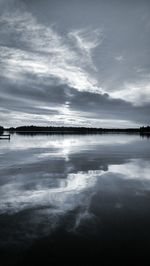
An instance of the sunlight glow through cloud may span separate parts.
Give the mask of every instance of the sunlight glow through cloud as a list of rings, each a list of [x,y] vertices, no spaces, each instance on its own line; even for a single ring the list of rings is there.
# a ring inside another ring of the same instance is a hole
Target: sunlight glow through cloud
[[[149,103],[150,101],[150,83],[141,83],[137,84],[125,84],[124,88],[120,90],[116,91],[110,93],[111,96],[115,98],[120,98],[124,100],[128,99],[128,100],[136,106],[144,105],[145,103]]]

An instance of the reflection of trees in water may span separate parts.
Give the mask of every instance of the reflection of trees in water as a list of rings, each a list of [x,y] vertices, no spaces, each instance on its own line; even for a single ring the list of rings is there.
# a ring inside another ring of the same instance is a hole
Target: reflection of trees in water
[[[140,133],[140,136],[143,138],[147,137],[145,138],[150,138],[150,133]]]

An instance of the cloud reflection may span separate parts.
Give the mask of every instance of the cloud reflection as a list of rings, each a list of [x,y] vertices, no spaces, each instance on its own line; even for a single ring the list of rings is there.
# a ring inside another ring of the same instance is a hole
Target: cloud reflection
[[[122,135],[109,135],[83,136],[24,136],[14,135],[10,144],[6,143],[2,143],[0,158],[1,167],[0,172],[0,214],[8,216],[15,217],[22,214],[22,219],[27,219],[33,232],[34,238],[42,234],[49,234],[58,228],[64,220],[66,216],[72,213],[73,221],[64,225],[67,230],[72,230],[76,232],[88,224],[94,229],[91,231],[96,233],[96,225],[101,218],[101,214],[109,209],[120,211],[124,206],[129,204],[128,199],[132,194],[136,197],[144,197],[150,188],[149,171],[150,173],[149,161],[150,155],[148,139],[143,139],[138,136]],[[27,230],[27,224],[24,220],[22,230]],[[37,227],[42,223],[43,225],[42,231],[37,231]],[[97,210],[100,212],[98,215]]]

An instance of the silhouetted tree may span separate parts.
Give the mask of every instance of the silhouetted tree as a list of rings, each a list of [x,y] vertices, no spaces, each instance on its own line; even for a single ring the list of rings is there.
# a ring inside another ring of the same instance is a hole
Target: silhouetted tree
[[[4,131],[4,129],[1,125],[0,127],[0,135],[2,135]]]

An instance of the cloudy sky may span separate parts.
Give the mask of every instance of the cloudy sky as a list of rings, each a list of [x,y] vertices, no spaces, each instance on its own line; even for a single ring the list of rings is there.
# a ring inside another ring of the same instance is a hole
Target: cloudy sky
[[[150,0],[144,0],[31,0],[0,0],[0,123],[4,126],[15,126],[27,124],[46,125],[100,126],[105,127],[133,127],[150,123]]]

